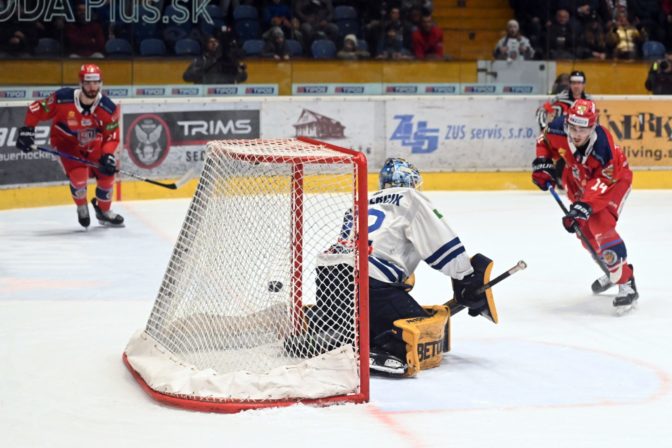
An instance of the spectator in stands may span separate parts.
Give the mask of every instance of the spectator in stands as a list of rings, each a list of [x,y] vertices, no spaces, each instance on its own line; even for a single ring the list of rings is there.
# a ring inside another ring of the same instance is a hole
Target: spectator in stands
[[[532,59],[534,52],[528,39],[521,34],[519,25],[517,21],[512,19],[507,24],[507,28],[506,35],[500,39],[497,43],[493,54],[495,59],[511,61],[516,60]]]
[[[666,38],[663,42],[668,49],[672,48],[672,0],[662,0],[661,8],[664,19],[663,20],[665,30],[665,34]]]
[[[299,41],[303,45],[305,45],[303,35],[300,30],[301,25],[299,20],[293,16],[287,0],[271,0],[264,8],[262,12],[264,27],[268,29],[262,36],[265,40],[269,38],[270,30],[274,27],[280,27],[284,34],[285,38]]]
[[[578,31],[576,25],[570,21],[570,15],[568,11],[564,9],[560,9],[556,11],[555,18],[548,28],[547,36],[549,52],[547,56],[551,59],[572,59],[576,56],[575,52],[577,44]]]
[[[422,17],[422,21],[419,29],[415,30],[412,34],[412,47],[415,58],[420,59],[444,59],[443,38],[443,31],[433,23],[432,16],[428,14]]]
[[[282,29],[278,27],[273,27],[266,36],[264,48],[262,52],[262,56],[268,58],[272,58],[276,60],[290,60],[290,50],[286,40]]]
[[[213,37],[208,38],[205,47],[205,52],[191,63],[183,75],[183,79],[187,82],[192,82],[198,84],[236,84],[244,82],[247,78],[246,66],[242,61],[242,52],[237,47],[237,43],[231,38],[229,30],[219,38]]]
[[[370,53],[368,51],[359,49],[357,37],[353,34],[349,34],[344,37],[343,47],[337,54],[338,59],[352,60],[363,59],[367,59],[370,57]]]
[[[665,59],[659,61],[655,61],[650,68],[645,84],[646,89],[650,91],[655,95],[672,95],[672,53],[668,53]]]
[[[568,11],[573,18],[577,21],[580,26],[582,26],[596,19],[601,20],[598,13],[601,7],[600,3],[609,3],[599,0],[558,0],[557,9],[563,9]]]
[[[36,33],[33,32],[35,28],[31,24],[24,22],[19,19],[19,14],[17,11],[10,19],[0,25],[0,57],[29,57],[36,42]]]
[[[402,39],[404,47],[410,50],[410,43],[411,29],[405,25],[401,18],[401,10],[397,7],[391,7],[383,20],[375,20],[365,26],[365,31],[369,41],[376,50],[376,55],[383,51],[383,47],[385,42],[387,28],[394,28],[398,37]]]
[[[69,53],[71,58],[78,58],[82,57],[89,58],[103,58],[105,42],[105,38],[102,26],[97,22],[88,22],[86,19],[86,5],[82,3],[77,6],[76,17],[76,22],[65,24],[65,35]]]
[[[294,15],[301,21],[301,31],[304,37],[304,41],[307,47],[316,39],[327,39],[336,43],[338,36],[338,28],[335,24],[330,22],[333,18],[333,6],[331,0],[295,0]]]
[[[291,28],[291,23],[292,15],[290,6],[286,0],[270,0],[264,7],[262,11],[262,24],[265,29],[269,29],[273,27],[281,27],[286,35]]]
[[[578,56],[582,58],[588,59],[592,58],[602,60],[606,59],[607,53],[606,37],[602,25],[597,18],[586,24],[583,31],[582,40],[583,46],[578,49]]]
[[[665,38],[664,23],[665,19],[662,13],[661,0],[630,0],[627,3],[628,16],[632,18],[632,22],[638,29],[643,30],[650,39],[663,42]]]
[[[377,59],[390,59],[394,60],[413,59],[411,52],[403,45],[403,35],[399,33],[394,26],[388,26],[386,30],[384,39],[379,47],[377,54]]]
[[[616,22],[611,24],[607,37],[607,46],[612,49],[613,57],[617,59],[625,59],[632,60],[638,57],[641,44],[647,39],[646,32],[642,29],[641,31],[630,24],[626,11],[619,11],[616,16]]]
[[[550,26],[550,20],[555,10],[551,5],[552,0],[508,0],[515,13],[515,17],[519,23],[523,34],[528,37],[536,55],[540,57],[543,53],[543,49],[542,44],[544,32],[547,26]]]
[[[107,40],[115,38],[122,38],[131,41],[131,26],[122,20],[122,11],[126,17],[130,17],[132,5],[130,2],[111,0],[104,0],[104,3],[92,10],[96,13],[96,18],[102,25]]]
[[[405,28],[410,30],[411,33],[417,29],[421,28],[422,20],[423,16],[424,16],[422,8],[418,7],[412,7],[404,16],[403,14],[405,22]]]

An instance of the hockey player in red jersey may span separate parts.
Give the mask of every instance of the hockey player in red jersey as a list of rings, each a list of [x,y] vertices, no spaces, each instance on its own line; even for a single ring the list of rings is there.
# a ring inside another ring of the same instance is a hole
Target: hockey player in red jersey
[[[562,179],[572,204],[567,216],[563,218],[563,224],[567,231],[574,232],[574,223],[578,226],[607,267],[610,273],[596,280],[592,286],[593,292],[600,293],[617,284],[620,289],[612,304],[617,307],[632,305],[639,298],[635,284],[632,265],[628,264],[626,247],[615,227],[625,200],[630,192],[633,174],[623,153],[615,143],[609,130],[597,123],[598,113],[594,102],[582,99],[574,102],[566,116],[556,118],[537,139],[536,158],[533,162],[532,181],[543,190],[555,185],[556,175]],[[556,173],[556,163],[561,158],[566,164],[560,173]]]
[[[25,120],[25,126],[20,129],[16,147],[25,152],[35,150],[35,127],[40,121],[52,120],[50,138],[51,144],[56,150],[97,164],[98,168],[93,168],[86,164],[61,157],[61,163],[69,180],[72,197],[76,205],[79,223],[86,228],[91,224],[87,202],[87,182],[90,177],[95,177],[97,184],[95,197],[92,201],[97,220],[103,225],[123,226],[124,218],[111,210],[113,186],[117,169],[115,152],[119,144],[119,124],[120,108],[109,98],[102,94],[102,74],[98,65],[86,64],[81,67],[79,74],[80,89],[61,88],[44,99],[33,102],[28,108]]]

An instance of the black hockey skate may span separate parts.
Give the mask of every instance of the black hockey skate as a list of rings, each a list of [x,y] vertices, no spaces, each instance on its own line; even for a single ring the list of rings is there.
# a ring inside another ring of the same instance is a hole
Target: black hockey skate
[[[387,352],[372,347],[369,355],[370,361],[370,373],[374,376],[381,376],[393,378],[403,378],[408,370],[407,364],[397,357]]]
[[[79,224],[85,228],[86,230],[90,224],[90,218],[88,206],[87,204],[83,204],[85,205],[77,206],[77,212],[78,220]]]
[[[592,283],[591,287],[593,294],[599,294],[606,291],[615,285],[610,279],[607,275],[603,275]]]
[[[619,291],[613,301],[613,305],[619,315],[628,311],[635,307],[639,296],[636,287],[634,276],[624,284],[619,284]]]
[[[95,215],[101,225],[113,227],[123,227],[124,220],[123,216],[120,215],[109,210],[107,212],[103,212],[99,207],[96,198],[93,198],[91,202],[95,211]]]

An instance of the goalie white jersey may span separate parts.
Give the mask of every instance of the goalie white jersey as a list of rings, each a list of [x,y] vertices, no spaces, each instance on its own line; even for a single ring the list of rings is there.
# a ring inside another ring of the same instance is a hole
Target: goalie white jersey
[[[440,212],[434,207],[426,196],[412,188],[395,187],[383,189],[373,194],[369,200],[369,243],[372,248],[369,258],[369,276],[387,283],[400,283],[413,273],[422,259],[432,267],[451,277],[459,280],[473,272],[470,260],[461,241],[448,225]]]

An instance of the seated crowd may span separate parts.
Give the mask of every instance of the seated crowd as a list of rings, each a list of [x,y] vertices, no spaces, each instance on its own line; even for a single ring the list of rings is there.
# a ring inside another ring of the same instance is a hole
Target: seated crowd
[[[521,58],[548,59],[612,59],[629,60],[645,58],[652,59],[663,57],[667,47],[672,49],[672,0],[509,0],[510,6],[514,11],[516,20],[509,22],[507,29],[507,38],[514,41],[514,47],[529,47],[528,54],[521,54]],[[509,59],[510,47],[500,41],[495,49],[495,57],[499,59]]]
[[[18,8],[0,29],[0,58],[43,57],[78,57],[91,58],[140,56],[159,57],[170,55],[192,57],[204,54],[212,37],[235,42],[245,56],[286,60],[299,57],[354,59],[443,59],[449,57],[443,50],[443,30],[433,22],[431,0],[212,0],[207,9],[210,23],[201,14],[195,24],[191,19],[181,24],[185,9],[177,10],[169,0],[103,0],[102,5],[91,9],[92,17],[87,20],[84,0],[71,0],[74,20],[66,21],[58,15],[50,22],[20,20]],[[495,59],[654,59],[672,47],[672,0],[508,0],[516,18],[509,21],[501,39],[496,43],[493,55]],[[131,17],[134,11],[138,17],[147,17],[146,2],[162,14],[153,24],[145,20],[121,20],[122,16]],[[30,11],[31,0],[17,3]],[[184,5],[190,6],[194,1],[184,0]]]
[[[0,58],[47,57],[96,58],[142,56],[197,56],[207,52],[209,38],[233,40],[247,56],[272,58],[279,60],[302,57],[356,59],[367,58],[394,59],[443,59],[443,31],[432,22],[432,0],[213,0],[206,9],[212,21],[205,20],[202,13],[197,22],[180,23],[183,12],[166,0],[150,0],[152,8],[162,12],[156,23],[140,20],[122,20],[121,16],[130,17],[135,7],[139,17],[152,15],[143,9],[142,2],[105,0],[101,7],[91,8],[92,17],[87,21],[85,3],[80,0],[73,0],[74,21],[66,21],[60,16],[49,22],[20,20],[18,9],[0,30]],[[18,2],[23,8],[28,2]]]

